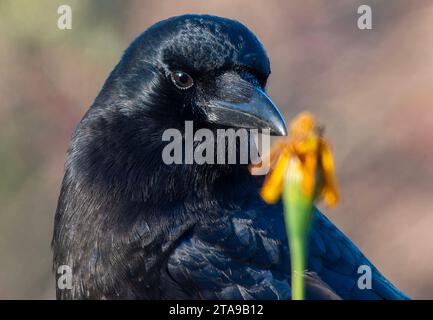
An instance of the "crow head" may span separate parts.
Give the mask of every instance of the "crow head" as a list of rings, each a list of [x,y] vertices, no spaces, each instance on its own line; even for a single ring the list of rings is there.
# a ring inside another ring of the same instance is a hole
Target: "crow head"
[[[194,121],[194,129],[205,128],[246,128],[269,129],[273,135],[286,135],[285,123],[277,109],[263,91],[270,72],[269,60],[263,47],[253,33],[240,23],[228,19],[204,15],[184,15],[160,22],[149,28],[131,44],[106,82],[101,92],[77,129],[72,142],[67,165],[69,173],[96,187],[110,188],[120,194],[127,194],[135,199],[151,201],[178,199],[194,190],[197,195],[210,190],[221,176],[235,178],[236,174],[230,166],[164,165],[161,158],[162,150],[165,144],[161,138],[164,131],[170,128],[183,129],[186,120]],[[151,188],[159,190],[153,193]]]
[[[274,134],[284,135],[286,130],[284,122],[276,108],[263,91],[270,71],[269,61],[263,48],[254,35],[240,23],[218,17],[195,15],[186,15],[162,21],[147,30],[132,43],[108,78],[94,103],[80,122],[72,138],[65,166],[65,173],[56,213],[53,243],[55,269],[65,264],[73,268],[73,290],[56,290],[59,298],[159,297],[161,293],[159,273],[162,263],[179,239],[199,221],[211,221],[235,208],[239,209],[251,199],[258,200],[258,183],[248,172],[246,164],[166,164],[163,160],[163,151],[167,144],[162,138],[167,129],[179,129],[181,140],[185,140],[185,121],[192,121],[195,130],[206,128],[213,132],[226,127],[268,129]]]

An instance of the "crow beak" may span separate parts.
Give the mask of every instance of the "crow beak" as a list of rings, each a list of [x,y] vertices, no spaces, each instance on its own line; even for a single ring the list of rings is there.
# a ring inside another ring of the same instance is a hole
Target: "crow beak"
[[[209,102],[207,116],[209,122],[231,127],[251,129],[270,130],[270,135],[283,136],[287,135],[287,128],[285,122],[278,109],[266,94],[260,88],[251,86],[248,90],[241,90],[240,94],[229,90],[223,95],[225,99],[216,99]]]

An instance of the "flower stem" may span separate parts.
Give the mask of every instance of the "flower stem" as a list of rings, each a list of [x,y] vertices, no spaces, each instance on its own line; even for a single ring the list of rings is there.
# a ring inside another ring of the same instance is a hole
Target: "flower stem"
[[[292,276],[291,282],[292,288],[292,300],[304,300],[305,298],[304,270],[305,270],[305,258],[306,254],[302,239],[293,239],[293,237],[290,241],[291,260]]]
[[[292,300],[305,300],[305,290],[304,273],[307,263],[308,252],[307,247],[308,235],[312,219],[313,201],[312,196],[307,195],[303,192],[302,185],[302,181],[303,177],[301,172],[294,166],[289,166],[288,173],[283,190],[283,194],[284,212],[287,236],[289,241],[291,264],[291,272]]]

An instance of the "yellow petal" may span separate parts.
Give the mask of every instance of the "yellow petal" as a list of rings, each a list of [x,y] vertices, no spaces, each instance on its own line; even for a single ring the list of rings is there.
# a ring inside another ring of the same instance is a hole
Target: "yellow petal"
[[[328,206],[334,206],[339,200],[336,181],[334,173],[334,163],[332,153],[329,145],[325,139],[321,139],[320,146],[320,163],[322,172],[323,180],[323,187],[321,193],[324,199]]]
[[[266,202],[270,204],[277,202],[281,195],[283,186],[284,178],[286,171],[289,159],[289,152],[285,149],[280,155],[273,170],[269,173],[265,179],[264,183],[261,190],[261,196],[264,200]]]
[[[293,137],[307,137],[310,133],[314,132],[316,126],[314,117],[311,113],[307,112],[302,112],[291,122],[290,127],[290,135]]]
[[[262,158],[262,161],[260,163],[256,164],[250,164],[248,167],[249,172],[252,174],[260,174],[261,171],[265,168],[272,168],[274,167],[276,162],[282,151],[285,147],[287,145],[284,141],[280,140],[276,141],[270,152],[260,158]]]
[[[322,190],[321,195],[328,206],[331,207],[335,206],[338,202],[339,201],[339,197],[336,191],[336,189],[324,187]]]
[[[306,195],[311,196],[312,196],[315,188],[316,178],[317,157],[317,153],[315,152],[310,152],[305,155],[305,157],[304,161],[302,165],[303,179],[303,189]]]

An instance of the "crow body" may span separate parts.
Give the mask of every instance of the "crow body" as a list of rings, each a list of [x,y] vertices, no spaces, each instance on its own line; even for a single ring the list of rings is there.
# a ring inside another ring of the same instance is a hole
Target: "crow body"
[[[263,47],[251,31],[236,21],[207,15],[184,15],[159,22],[145,31],[128,47],[119,63],[110,75],[96,99],[75,130],[68,150],[63,181],[55,217],[53,244],[55,271],[63,264],[72,267],[72,289],[57,289],[57,299],[287,299],[291,297],[290,283],[290,260],[281,203],[271,206],[262,202],[258,193],[263,178],[249,175],[246,165],[179,164],[165,165],[160,157],[165,144],[160,137],[167,128],[183,129],[186,120],[194,121],[195,129],[206,128],[213,130],[233,124],[237,110],[231,110],[233,104],[256,92],[263,93],[270,70],[269,60]],[[405,299],[405,295],[388,282],[349,240],[318,211],[315,211],[311,236],[307,293],[311,298],[378,299]],[[372,272],[372,289],[363,290],[357,286],[359,265],[368,265]],[[181,70],[193,79],[193,86],[184,90],[173,85],[172,73]],[[258,115],[245,120],[241,125],[248,127],[251,121],[259,121]],[[279,121],[274,110],[266,121],[274,123]],[[219,102],[229,100],[231,105],[224,104],[218,109]],[[284,128],[276,126],[275,131],[283,132]]]

